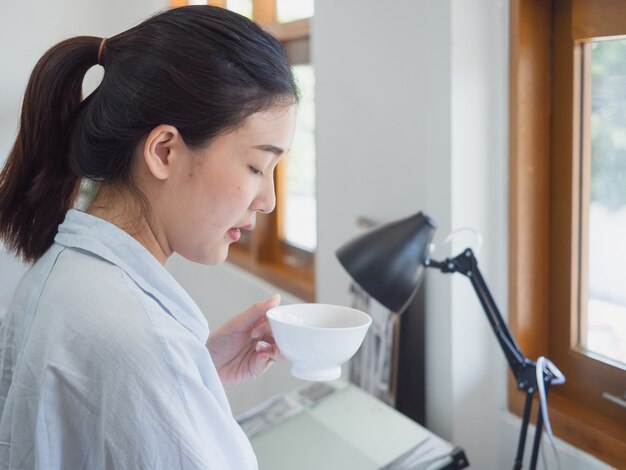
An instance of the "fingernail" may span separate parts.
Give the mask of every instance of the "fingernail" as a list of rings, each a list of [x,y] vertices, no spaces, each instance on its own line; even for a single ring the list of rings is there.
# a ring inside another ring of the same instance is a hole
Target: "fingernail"
[[[271,345],[268,343],[264,341],[258,341],[255,347],[256,352],[262,352],[267,351],[271,349]]]
[[[263,337],[263,329],[256,329],[251,332],[251,338],[254,340],[259,339]]]

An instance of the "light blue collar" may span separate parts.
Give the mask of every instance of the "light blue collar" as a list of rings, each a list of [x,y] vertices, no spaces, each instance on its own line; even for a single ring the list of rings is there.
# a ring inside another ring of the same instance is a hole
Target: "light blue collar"
[[[206,341],[209,331],[206,319],[196,304],[188,294],[147,249],[125,231],[104,220],[75,209],[70,209],[67,213],[64,221],[59,227],[55,242],[61,245],[90,252],[119,267],[147,294],[156,300],[164,309],[169,314],[202,342]]]

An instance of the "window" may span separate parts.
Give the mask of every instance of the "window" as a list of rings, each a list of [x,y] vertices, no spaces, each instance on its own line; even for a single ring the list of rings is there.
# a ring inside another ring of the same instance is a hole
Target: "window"
[[[626,199],[626,100],[626,41],[619,36],[626,36],[626,3],[620,0],[556,0],[541,2],[530,0],[511,0],[510,163],[510,323],[527,355],[532,358],[545,354],[566,374],[567,383],[552,390],[549,402],[555,435],[613,465],[621,465],[626,451],[626,350],[625,343],[626,327],[625,300],[626,270],[620,261],[626,258],[626,226],[621,225]],[[520,414],[524,398],[511,383],[509,397],[510,408]]]
[[[626,38],[612,39],[594,39],[578,44],[580,54],[579,73],[584,78],[577,93],[585,107],[580,110],[583,121],[581,140],[581,186],[580,190],[581,224],[581,273],[586,273],[585,277],[580,279],[581,288],[580,293],[577,343],[579,347],[603,361],[613,363],[622,368],[626,368],[626,290],[623,285],[626,278],[626,246],[623,242],[626,235],[626,100]]]
[[[208,0],[209,4],[229,9],[252,19],[280,40],[292,65],[301,94],[295,138],[290,152],[277,167],[275,177],[277,204],[273,214],[257,216],[257,225],[254,231],[243,233],[240,241],[231,247],[229,261],[307,301],[315,301],[314,274],[314,257],[317,244],[316,233],[315,150],[314,130],[315,118],[314,86],[315,78],[310,58],[310,18],[313,14],[314,0]],[[174,7],[194,3],[208,3],[204,1],[171,0],[170,6]]]

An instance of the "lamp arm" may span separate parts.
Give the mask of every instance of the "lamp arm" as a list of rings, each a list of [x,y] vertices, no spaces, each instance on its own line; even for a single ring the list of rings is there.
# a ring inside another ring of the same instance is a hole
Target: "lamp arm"
[[[527,358],[518,346],[502,316],[483,278],[472,250],[468,248],[462,253],[453,258],[448,258],[441,262],[426,258],[423,264],[427,267],[436,268],[445,273],[459,272],[469,278],[500,346],[505,356],[515,378],[519,389],[528,390],[536,390],[535,363]]]

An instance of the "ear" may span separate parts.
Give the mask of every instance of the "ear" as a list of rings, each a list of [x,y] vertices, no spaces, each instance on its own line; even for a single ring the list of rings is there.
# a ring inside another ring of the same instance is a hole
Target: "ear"
[[[160,180],[164,180],[168,178],[172,171],[172,164],[176,158],[186,146],[177,128],[170,125],[159,125],[152,130],[147,137],[144,143],[143,150],[143,158],[150,173],[156,178]]]

